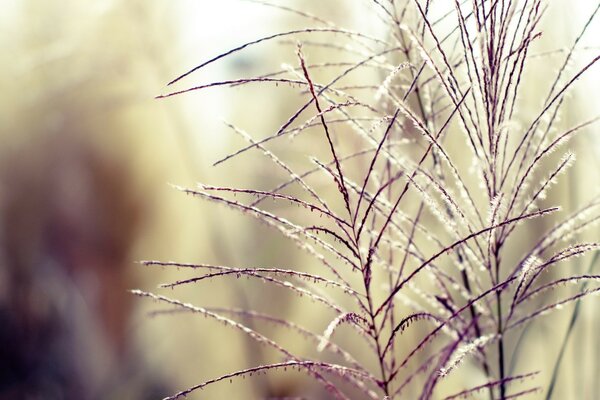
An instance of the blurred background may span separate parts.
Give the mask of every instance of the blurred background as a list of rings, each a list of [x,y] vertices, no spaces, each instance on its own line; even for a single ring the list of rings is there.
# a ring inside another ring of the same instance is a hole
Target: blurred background
[[[270,171],[250,157],[214,168],[212,163],[244,143],[221,122],[233,122],[258,138],[269,134],[292,113],[299,97],[291,88],[221,88],[160,100],[153,97],[166,92],[166,82],[218,53],[256,37],[307,25],[303,18],[247,1],[157,0],[43,2],[34,0],[2,0],[0,13],[1,73],[0,83],[0,223],[0,399],[156,399],[223,373],[264,362],[259,350],[251,350],[245,338],[214,323],[185,316],[149,316],[154,306],[127,293],[132,288],[152,289],[159,283],[181,278],[182,272],[140,266],[134,261],[156,259],[236,265],[270,263],[286,259],[290,245],[264,227],[234,213],[187,196],[170,187],[169,183],[192,187],[199,181],[211,184],[269,187]],[[277,70],[282,62],[295,63],[294,45],[279,43],[250,49],[189,77],[182,87],[218,80],[233,79]],[[549,14],[540,51],[569,45],[591,11],[593,2],[558,0]],[[198,304],[262,307],[273,303],[268,294],[259,297],[244,280],[208,283],[187,290],[182,297],[196,300]],[[369,1],[281,1],[363,32],[378,33],[377,19],[365,12],[370,6]],[[559,195],[570,205],[588,199],[590,186],[598,187],[599,136],[587,134],[576,144],[580,161],[569,175],[569,190]],[[291,396],[303,384],[302,377],[278,376],[218,387],[209,398],[242,399]],[[577,120],[597,113],[600,78],[596,70],[587,77],[585,94],[575,91],[567,119]],[[577,394],[582,373],[565,368],[561,390]],[[585,308],[589,327],[580,334],[589,344],[599,323],[592,307]],[[278,299],[277,308],[299,316],[306,312],[295,303]],[[587,34],[584,46],[598,46],[599,29]],[[328,319],[313,315],[315,327],[325,327]],[[582,354],[572,351],[567,362],[572,364]],[[527,96],[535,97],[535,86]]]

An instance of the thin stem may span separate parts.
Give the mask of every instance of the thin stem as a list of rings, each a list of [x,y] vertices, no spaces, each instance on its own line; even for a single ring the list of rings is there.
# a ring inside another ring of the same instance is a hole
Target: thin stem
[[[498,356],[499,376],[499,380],[502,382],[499,387],[500,393],[500,399],[503,400],[506,398],[506,387],[504,381],[506,376],[505,369],[505,354],[503,334],[502,311],[502,291],[500,290],[496,292],[497,311],[498,321],[498,328],[497,332],[499,336],[498,343]]]

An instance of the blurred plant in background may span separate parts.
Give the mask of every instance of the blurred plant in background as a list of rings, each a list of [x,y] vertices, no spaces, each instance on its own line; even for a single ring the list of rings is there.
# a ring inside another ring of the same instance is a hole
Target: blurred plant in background
[[[170,274],[148,275],[134,261],[147,257],[194,257],[226,253],[217,228],[208,233],[203,226],[230,220],[202,207],[195,209],[168,187],[167,182],[188,183],[205,177],[203,158],[227,148],[227,140],[201,141],[193,119],[240,108],[231,99],[160,104],[153,98],[164,79],[198,54],[213,52],[215,47],[227,43],[226,27],[214,23],[220,19],[203,12],[195,0],[185,0],[175,4],[112,1],[45,3],[28,0],[7,0],[0,15],[3,72],[0,85],[3,94],[0,118],[0,336],[4,340],[0,356],[0,398],[88,399],[159,398],[173,391],[192,376],[164,366],[197,364],[199,354],[218,365],[220,358],[207,347],[173,354],[172,345],[199,334],[211,336],[198,325],[175,333],[167,326],[147,323],[147,314],[126,290],[161,281]],[[252,69],[252,58],[245,62],[230,63],[230,70]],[[238,26],[251,30],[263,25],[259,19],[242,22]],[[244,241],[252,233],[240,228],[239,235]],[[213,10],[223,13],[228,10],[221,6]]]
[[[124,85],[122,78],[148,70],[142,52],[128,53],[139,37],[132,35],[129,19],[123,17],[135,12],[135,4],[117,8],[106,2],[90,7],[74,2],[63,3],[64,9],[48,3],[17,1],[5,11],[13,17],[3,23],[5,52],[3,79],[2,146],[0,150],[0,258],[1,270],[0,321],[1,353],[0,398],[7,399],[82,399],[157,396],[166,389],[149,369],[140,369],[130,327],[133,310],[131,299],[125,292],[136,282],[130,266],[132,254],[154,206],[144,195],[145,177],[135,168],[140,156],[132,156],[136,138],[127,132],[131,126],[127,119],[139,101],[139,84]],[[151,23],[153,16],[137,13],[139,25]]]

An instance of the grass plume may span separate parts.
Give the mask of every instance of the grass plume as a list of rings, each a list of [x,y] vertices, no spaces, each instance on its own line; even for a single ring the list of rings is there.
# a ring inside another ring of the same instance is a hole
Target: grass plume
[[[294,65],[261,75],[200,84],[163,94],[162,98],[219,87],[274,84],[296,88],[302,104],[271,134],[259,140],[232,124],[227,125],[249,144],[217,160],[216,166],[252,150],[263,155],[280,182],[269,189],[235,188],[205,185],[181,191],[239,212],[273,228],[314,260],[309,272],[301,266],[229,266],[151,261],[144,262],[145,266],[182,267],[197,271],[199,276],[161,285],[170,288],[235,277],[249,277],[283,289],[301,302],[310,300],[322,306],[330,322],[318,334],[282,316],[270,316],[254,310],[206,309],[146,291],[133,292],[172,307],[167,314],[179,309],[208,316],[240,331],[279,354],[280,359],[208,380],[168,397],[173,400],[218,382],[287,368],[311,376],[331,398],[399,398],[407,392],[420,399],[477,397],[508,400],[555,389],[556,368],[548,390],[542,379],[544,364],[516,375],[507,363],[518,358],[513,339],[542,317],[600,291],[600,275],[576,273],[577,258],[597,251],[600,243],[576,241],[600,221],[600,196],[596,193],[584,207],[561,220],[560,204],[548,204],[546,196],[575,162],[574,154],[563,148],[579,133],[596,127],[597,116],[564,130],[557,120],[577,82],[595,68],[600,56],[593,56],[578,69],[567,68],[600,7],[596,7],[553,73],[546,64],[548,91],[534,112],[524,112],[524,89],[535,59],[531,52],[541,37],[543,17],[551,2],[543,0],[495,0],[435,2],[427,0],[368,1],[375,18],[386,30],[378,37],[333,24],[319,15],[264,1],[258,3],[306,19],[312,26],[253,39],[215,56],[173,79],[169,84],[181,84],[207,66],[255,46],[286,40],[295,41]],[[294,353],[254,328],[267,320],[285,329],[300,331],[317,351],[312,355]],[[361,362],[353,350],[333,342],[341,335],[356,335],[370,358]],[[478,379],[462,379],[464,388],[450,392],[446,383],[450,376],[463,373],[466,363],[479,372]],[[307,156],[308,163],[300,164],[277,146],[282,141]],[[525,240],[528,231],[555,224],[539,234],[538,242]],[[327,53],[326,61],[311,62],[314,49]],[[235,319],[253,319],[252,328]],[[576,312],[569,327],[568,337],[577,318]],[[557,162],[552,152],[564,152]],[[335,362],[328,352],[338,354]]]

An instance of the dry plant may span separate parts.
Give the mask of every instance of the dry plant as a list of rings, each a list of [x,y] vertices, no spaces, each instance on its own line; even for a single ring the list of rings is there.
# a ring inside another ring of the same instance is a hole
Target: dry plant
[[[312,377],[324,387],[323,396],[336,399],[465,398],[515,399],[534,394],[551,398],[559,367],[537,364],[538,369],[516,373],[521,350],[519,338],[544,315],[574,303],[569,334],[577,322],[579,299],[600,292],[599,277],[591,271],[598,242],[578,242],[583,232],[595,226],[600,218],[600,198],[597,194],[575,212],[565,216],[544,197],[576,159],[565,147],[573,137],[599,120],[595,117],[562,130],[557,121],[577,80],[592,69],[600,56],[593,57],[580,69],[569,68],[580,42],[600,8],[596,7],[570,47],[555,54],[535,54],[530,50],[541,35],[540,22],[551,2],[540,0],[456,0],[438,3],[427,0],[371,0],[372,11],[387,32],[379,37],[340,27],[314,14],[264,1],[255,2],[306,18],[311,27],[278,33],[244,43],[201,64],[172,81],[171,85],[214,63],[267,41],[296,45],[296,65],[258,76],[214,82],[166,94],[162,98],[215,87],[257,84],[297,88],[303,100],[298,108],[273,134],[258,140],[232,124],[232,130],[247,140],[248,145],[218,161],[217,165],[252,150],[262,153],[284,177],[278,185],[264,190],[203,185],[182,192],[234,209],[275,229],[314,259],[313,268],[228,266],[149,261],[145,265],[194,269],[200,276],[162,285],[173,288],[223,277],[248,277],[288,290],[302,302],[315,302],[331,315],[330,323],[318,334],[283,316],[268,315],[252,309],[203,308],[163,295],[135,289],[134,293],[173,307],[209,317],[245,334],[281,355],[271,363],[241,370],[206,381],[168,397],[173,400],[218,382],[289,368]],[[537,72],[548,86],[534,115],[525,112],[523,89],[531,63],[551,59]],[[258,331],[262,323],[275,324],[314,343],[314,355],[299,354]],[[463,389],[450,391],[444,383],[467,362],[481,374],[460,380]],[[576,257],[589,254],[589,272],[576,274]],[[310,51],[327,53],[327,62],[310,63]],[[370,355],[370,360],[359,360],[353,350],[361,348]],[[351,350],[335,340],[343,328],[345,343],[353,342]],[[311,160],[303,163],[298,156],[305,148]],[[542,380],[544,370],[553,371],[549,383]],[[294,153],[275,147],[282,140]],[[536,228],[542,230],[534,241],[528,237]]]

